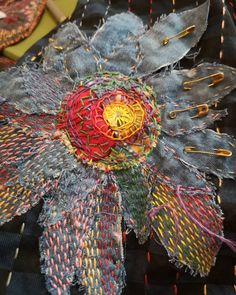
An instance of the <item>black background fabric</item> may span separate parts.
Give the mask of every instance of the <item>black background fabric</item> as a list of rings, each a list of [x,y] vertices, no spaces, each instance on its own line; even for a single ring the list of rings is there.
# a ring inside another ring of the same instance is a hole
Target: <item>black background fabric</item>
[[[132,231],[127,236],[125,243],[125,251],[127,278],[126,276],[127,285],[122,294],[129,295],[230,295],[235,294],[234,283],[235,285],[234,267],[236,260],[235,254],[227,246],[223,245],[217,258],[216,264],[207,278],[194,277],[183,269],[179,270],[169,262],[166,252],[158,242],[155,236],[143,245],[139,245]],[[44,276],[40,274],[38,238],[43,230],[37,224],[37,219],[43,203],[39,203],[34,209],[6,224],[0,228],[0,295],[47,295]],[[189,68],[202,61],[220,62],[219,53],[222,47],[224,53],[221,62],[236,68],[236,35],[235,22],[233,16],[235,3],[231,1],[225,1],[226,7],[224,37],[224,45],[221,44],[222,0],[212,0],[211,4],[208,29],[194,51],[201,50],[194,62],[192,59],[186,58],[181,61],[181,66]],[[124,11],[130,7],[131,11],[140,16],[146,24],[150,24],[150,18],[154,21],[159,15],[171,13],[174,5],[171,0],[152,0],[152,13],[150,17],[150,0],[133,0],[129,1],[115,0],[90,0],[85,10],[86,0],[79,2],[75,12],[72,17],[79,25],[82,19],[82,28],[90,36],[100,24],[110,2],[110,7],[107,16]],[[236,203],[235,182],[231,180],[223,180],[223,187],[218,190],[222,200],[221,206],[225,216],[224,224],[226,237],[236,240]],[[236,90],[222,100],[221,107],[227,107],[230,115],[217,125],[221,131],[236,136]],[[29,61],[31,57],[37,54],[47,43],[52,32],[41,40],[30,49],[18,63]],[[194,5],[198,1],[188,0],[175,0],[175,7],[178,12]],[[78,289],[75,285],[70,293],[79,294]],[[25,228],[22,234],[19,233],[23,222],[25,223]],[[12,272],[10,283],[6,288],[6,283],[9,276]],[[17,257],[14,258],[17,249],[19,249]],[[200,0],[199,5],[204,1]]]

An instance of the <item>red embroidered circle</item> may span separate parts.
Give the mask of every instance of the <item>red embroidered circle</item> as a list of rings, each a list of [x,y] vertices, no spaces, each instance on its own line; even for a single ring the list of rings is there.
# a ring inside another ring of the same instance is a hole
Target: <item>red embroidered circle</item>
[[[65,97],[61,107],[61,111],[58,115],[58,129],[63,130],[67,139],[65,145],[70,145],[75,155],[84,162],[92,164],[102,169],[120,169],[128,167],[142,160],[145,155],[149,153],[152,147],[155,146],[160,127],[160,118],[159,113],[155,105],[154,97],[151,89],[135,80],[129,79],[123,75],[107,74],[103,76],[97,76],[89,78],[72,93]],[[110,86],[112,80],[114,86]]]

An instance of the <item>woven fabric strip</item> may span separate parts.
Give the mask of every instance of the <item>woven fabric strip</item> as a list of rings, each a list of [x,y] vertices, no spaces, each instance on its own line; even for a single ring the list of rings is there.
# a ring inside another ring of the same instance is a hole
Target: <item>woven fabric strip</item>
[[[106,181],[104,181],[101,192],[96,195],[95,198],[96,207],[93,213],[95,217],[94,223],[88,235],[84,245],[83,262],[83,271],[81,283],[86,286],[88,294],[103,294],[116,295],[121,294],[124,286],[125,272],[123,263],[124,261],[122,240],[121,219],[121,197],[112,178],[108,177]]]
[[[122,196],[122,202],[125,220],[127,225],[134,230],[138,239],[140,243],[144,243],[147,239],[150,233],[150,227],[149,220],[147,214],[149,204],[148,203],[149,187],[147,178],[141,173],[141,167],[136,167],[138,168],[133,168],[126,171],[116,171],[115,174],[118,186]]]

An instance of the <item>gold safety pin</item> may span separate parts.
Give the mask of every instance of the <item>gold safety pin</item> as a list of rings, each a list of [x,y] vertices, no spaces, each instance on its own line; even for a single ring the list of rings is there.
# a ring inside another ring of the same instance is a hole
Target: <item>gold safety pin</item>
[[[204,77],[189,81],[184,81],[183,84],[183,89],[186,90],[190,90],[192,89],[191,85],[195,83],[197,83],[207,79],[212,79],[212,81],[209,85],[208,83],[208,87],[210,87],[214,86],[218,84],[222,81],[224,80],[224,73],[222,72],[217,72],[219,73],[212,74],[205,77]]]
[[[177,38],[181,38],[186,36],[193,32],[195,29],[195,25],[191,25],[193,26],[188,27],[182,31],[175,35],[170,37],[165,37],[162,41],[162,45],[164,46],[168,44],[171,39]]]
[[[214,153],[212,150],[212,152],[210,151],[206,151],[196,150],[196,147],[189,146],[185,146],[184,148],[184,152],[191,153],[195,153],[206,154],[213,155],[221,157],[228,157],[232,156],[232,151],[220,148],[216,149],[214,149]]]
[[[209,111],[209,108],[207,104],[203,104],[199,105],[183,109],[174,110],[170,112],[169,111],[169,116],[171,119],[175,119],[178,113],[185,112],[190,110],[197,109],[197,114],[191,117],[191,119],[198,118],[202,117],[207,115]]]

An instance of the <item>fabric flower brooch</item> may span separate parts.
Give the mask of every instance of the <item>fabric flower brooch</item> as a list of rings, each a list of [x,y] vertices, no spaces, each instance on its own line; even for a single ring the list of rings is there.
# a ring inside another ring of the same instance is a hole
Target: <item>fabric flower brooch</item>
[[[220,178],[233,178],[236,169],[235,140],[226,134],[218,134],[207,127],[227,114],[226,110],[217,110],[211,107],[232,91],[236,84],[236,70],[225,65],[203,63],[190,70],[175,70],[171,66],[186,55],[196,44],[206,29],[209,1],[200,6],[178,14],[172,13],[156,22],[150,30],[146,30],[141,20],[132,13],[124,13],[112,16],[89,40],[74,23],[68,23],[59,29],[44,50],[42,63],[38,65],[27,64],[0,73],[1,100],[0,125],[1,170],[0,177],[0,224],[8,222],[15,216],[24,213],[43,199],[44,203],[39,222],[44,229],[40,242],[42,271],[46,277],[48,291],[52,294],[70,294],[70,286],[77,283],[85,288],[87,294],[121,294],[125,281],[124,259],[122,237],[123,220],[127,227],[133,229],[141,244],[146,241],[151,231],[155,232],[171,259],[178,267],[186,266],[195,274],[207,276],[223,241],[235,250],[235,244],[223,237],[222,213],[215,201],[215,187],[205,175],[212,174]]]

